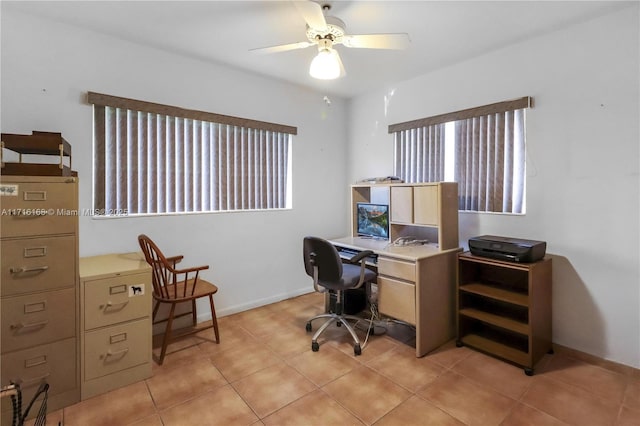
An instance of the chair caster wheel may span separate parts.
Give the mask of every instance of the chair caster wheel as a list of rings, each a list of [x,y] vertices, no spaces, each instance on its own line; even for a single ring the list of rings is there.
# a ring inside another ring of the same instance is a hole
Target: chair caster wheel
[[[356,356],[361,355],[361,348],[359,344],[355,344],[354,347],[354,355]]]
[[[463,345],[462,341],[458,340],[456,340],[455,345],[456,343],[456,347],[462,347]]]
[[[534,372],[534,370],[530,368],[526,368],[525,367],[524,372],[527,376],[533,376]]]
[[[343,324],[339,321],[337,321],[336,324],[337,327],[341,327],[342,325]]]
[[[315,352],[319,351],[319,344],[316,342],[312,342],[311,348],[313,352]]]
[[[311,332],[312,331],[312,327],[311,322],[307,322],[305,327],[307,332]]]

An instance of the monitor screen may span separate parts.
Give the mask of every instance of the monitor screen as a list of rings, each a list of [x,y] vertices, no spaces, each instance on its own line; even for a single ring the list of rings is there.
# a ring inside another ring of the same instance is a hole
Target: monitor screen
[[[357,232],[358,236],[363,236],[384,239],[389,239],[389,220],[388,205],[381,204],[357,203]]]

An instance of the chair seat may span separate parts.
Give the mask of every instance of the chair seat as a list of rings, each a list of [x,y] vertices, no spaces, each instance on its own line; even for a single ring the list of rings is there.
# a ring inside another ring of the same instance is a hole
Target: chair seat
[[[361,268],[359,265],[343,264],[343,273],[339,281],[333,282],[319,282],[322,286],[334,291],[351,289],[356,286],[359,281]],[[376,279],[377,275],[374,271],[367,269],[366,268],[364,276],[364,282],[370,282]]]
[[[164,302],[173,302],[177,301],[179,302],[186,301],[214,294],[218,291],[218,287],[212,283],[200,278],[197,281],[192,295],[189,294],[183,297],[185,289],[185,281],[180,282],[175,285],[166,285],[164,288],[169,296],[169,298],[164,298],[154,292],[154,298],[159,301]],[[190,290],[193,285],[193,280],[188,280],[187,285]],[[177,297],[173,297],[174,293],[177,292]]]

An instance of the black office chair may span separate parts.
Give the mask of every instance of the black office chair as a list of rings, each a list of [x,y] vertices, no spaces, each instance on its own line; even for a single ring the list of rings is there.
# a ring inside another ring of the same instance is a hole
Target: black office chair
[[[312,337],[312,348],[314,352],[319,350],[318,338],[334,321],[338,326],[342,323],[354,339],[354,355],[361,355],[361,349],[360,342],[353,328],[347,320],[362,320],[356,316],[344,314],[344,294],[346,290],[359,288],[366,283],[376,280],[377,273],[365,267],[365,258],[373,254],[370,250],[360,252],[355,256],[343,263],[336,248],[329,242],[323,239],[315,237],[305,237],[303,243],[304,264],[306,272],[313,280],[315,290],[322,293],[328,291],[336,294],[335,311],[315,316],[307,322],[306,329],[309,333],[312,329],[311,321],[321,318],[329,318]]]

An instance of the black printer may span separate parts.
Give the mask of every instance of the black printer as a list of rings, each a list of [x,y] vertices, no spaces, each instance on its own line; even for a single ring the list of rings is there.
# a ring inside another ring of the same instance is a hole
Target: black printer
[[[475,255],[509,261],[530,263],[540,260],[545,256],[546,248],[546,242],[505,237],[487,235],[470,238],[468,242],[470,252]]]

